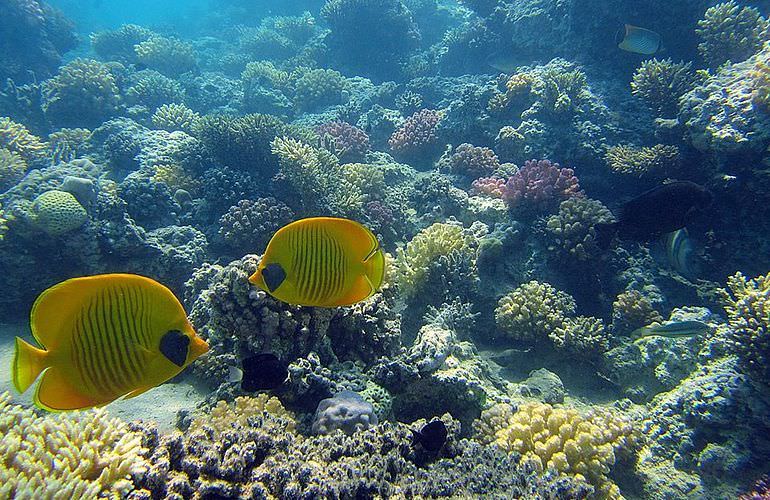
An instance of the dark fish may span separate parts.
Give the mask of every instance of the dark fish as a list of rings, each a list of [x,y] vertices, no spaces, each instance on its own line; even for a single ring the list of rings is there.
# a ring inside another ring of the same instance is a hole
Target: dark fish
[[[689,181],[675,181],[654,188],[625,203],[622,207],[615,223],[596,225],[597,241],[602,248],[608,248],[614,234],[621,239],[630,239],[640,241],[649,241],[662,235],[684,228],[696,212],[706,208],[711,204],[713,197],[710,191],[704,187]]]
[[[432,452],[436,452],[441,449],[445,442],[448,434],[445,424],[440,420],[435,420],[426,424],[418,431],[412,430],[413,436],[413,443],[418,443],[426,450]]]
[[[278,357],[271,353],[262,353],[244,359],[242,363],[242,369],[231,368],[230,379],[233,382],[240,381],[242,390],[246,392],[255,392],[261,390],[271,390],[280,387],[286,380],[288,376],[288,372],[287,367]]]

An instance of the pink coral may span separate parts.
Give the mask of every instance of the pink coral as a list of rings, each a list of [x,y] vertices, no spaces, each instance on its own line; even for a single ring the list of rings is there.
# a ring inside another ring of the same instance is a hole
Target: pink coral
[[[429,109],[424,109],[415,113],[405,120],[403,124],[396,130],[394,131],[389,140],[390,148],[396,153],[407,156],[420,156],[434,151],[438,141],[436,132],[437,126],[442,117],[442,113],[438,111]]]
[[[500,165],[498,158],[492,149],[484,147],[476,147],[465,143],[458,146],[449,158],[449,166],[452,172],[472,178],[491,175]]]
[[[496,198],[502,198],[506,183],[505,179],[494,177],[482,177],[472,182],[471,188],[471,194],[491,197]]]
[[[582,196],[583,192],[580,189],[579,182],[572,169],[560,167],[559,163],[553,163],[548,160],[532,160],[526,162],[524,167],[520,169],[517,173],[508,179],[503,189],[503,198],[511,209],[517,207],[524,202],[527,207],[538,211],[547,209],[549,205],[556,204],[565,199],[574,196]]]
[[[322,125],[316,128],[324,146],[339,157],[341,161],[349,162],[354,161],[361,160],[370,149],[369,137],[364,131],[354,126],[342,121],[334,121]]]

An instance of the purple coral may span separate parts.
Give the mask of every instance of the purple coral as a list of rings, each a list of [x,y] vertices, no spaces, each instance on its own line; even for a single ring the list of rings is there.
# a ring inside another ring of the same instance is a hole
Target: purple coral
[[[545,160],[534,160],[526,161],[525,166],[508,179],[503,189],[503,198],[510,208],[517,208],[524,204],[526,208],[541,211],[566,199],[573,196],[582,196],[583,192],[580,188],[579,182],[572,169],[560,167],[559,163],[555,163]]]
[[[425,109],[417,112],[405,120],[403,124],[393,132],[389,140],[390,147],[394,152],[403,156],[416,157],[422,156],[434,152],[438,142],[438,138],[436,133],[438,124],[442,118],[442,113],[438,111],[429,109]]]
[[[503,198],[503,195],[507,180],[496,177],[482,177],[472,182],[470,193],[473,195],[478,195],[496,198]]]
[[[334,121],[322,125],[316,128],[317,133],[321,137],[324,147],[334,153],[344,162],[349,162],[361,160],[370,149],[370,144],[368,135],[362,130],[357,127],[341,121]]]
[[[230,207],[227,212],[219,220],[220,225],[219,234],[229,248],[243,252],[262,252],[270,239],[276,231],[294,219],[294,213],[288,206],[271,197],[254,200],[241,200],[235,205]]]

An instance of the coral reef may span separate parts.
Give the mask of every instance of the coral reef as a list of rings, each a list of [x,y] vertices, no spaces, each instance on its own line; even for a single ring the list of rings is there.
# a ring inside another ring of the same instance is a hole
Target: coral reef
[[[350,391],[341,391],[332,397],[321,401],[313,417],[312,430],[313,434],[329,434],[341,429],[345,434],[351,435],[369,428],[378,424],[378,418],[374,411],[372,404],[363,399],[360,394]]]
[[[43,95],[42,109],[49,120],[61,127],[81,127],[90,128],[95,127],[115,115],[120,104],[120,94],[115,78],[106,64],[90,59],[77,59],[61,67],[57,75],[43,83],[42,91]]]
[[[141,434],[130,431],[127,424],[118,419],[109,418],[103,409],[58,416],[39,416],[33,411],[11,403],[9,393],[0,393],[0,495],[9,498],[96,498],[102,496],[125,496],[135,488],[131,477],[147,472],[149,465],[143,457]]]
[[[38,137],[32,134],[24,125],[15,122],[11,119],[6,117],[0,117],[0,147],[4,148],[12,153],[17,153],[22,159],[28,163],[33,163],[41,160],[46,156],[47,150],[47,145]]]
[[[5,148],[0,148],[0,192],[3,192],[14,186],[24,175],[27,170],[27,164],[23,158],[16,152]]]
[[[341,122],[337,121],[324,124],[316,128],[316,132],[321,139],[323,146],[337,156],[341,162],[353,162],[362,160],[369,151],[370,147],[369,138],[365,132],[358,128],[345,122]]]
[[[465,143],[458,145],[452,152],[447,161],[450,171],[454,173],[463,175],[471,179],[475,179],[488,176],[495,172],[500,166],[500,162],[493,150],[488,148],[471,146],[473,145]]]
[[[146,40],[134,45],[137,61],[166,76],[173,77],[196,69],[197,65],[192,45],[177,39],[158,36],[154,36]]]
[[[391,149],[397,154],[412,159],[421,160],[430,159],[438,150],[438,138],[436,134],[437,126],[442,118],[442,112],[429,109],[424,109],[417,112],[405,120],[403,124],[393,132],[388,142]]]
[[[538,212],[547,210],[556,203],[573,196],[582,196],[579,182],[572,169],[560,167],[559,163],[552,163],[547,160],[532,160],[526,162],[522,168],[507,180],[503,190],[503,198],[510,208],[520,208],[523,212],[532,211]]]
[[[287,205],[273,198],[259,198],[255,200],[242,200],[230,208],[219,220],[219,234],[227,246],[242,253],[257,252],[262,252],[270,239],[276,231],[294,219],[294,213]]]
[[[698,27],[696,31],[702,41],[698,46],[698,50],[705,61],[712,67],[717,67],[728,61],[735,63],[743,61],[757,52],[762,46],[766,38],[768,23],[757,8],[746,6],[741,6],[732,0],[718,4],[706,10],[704,18],[698,21]]]
[[[528,403],[521,406],[515,413],[494,407],[482,414],[481,421],[485,423],[476,429],[482,440],[492,442],[505,451],[521,453],[524,461],[531,461],[539,471],[550,467],[581,481],[587,481],[595,487],[597,497],[614,498],[619,496],[620,491],[610,478],[609,474],[619,455],[634,453],[640,433],[632,420],[616,411],[598,408],[581,413],[576,410],[555,408],[548,404]]]
[[[301,73],[301,76],[295,78],[293,82],[294,92],[294,103],[298,108],[309,111],[314,111],[326,106],[343,103],[348,89],[348,82],[338,71],[327,69],[312,69]]]
[[[651,147],[637,147],[626,145],[613,146],[606,151],[605,159],[611,171],[619,174],[628,175],[640,178],[651,177],[659,178],[672,177],[676,172],[680,162],[680,156],[678,146],[657,144]]]
[[[91,45],[94,51],[102,60],[109,61],[116,61],[125,64],[135,63],[138,62],[135,50],[135,46],[150,39],[155,35],[151,30],[135,24],[126,24],[115,30],[107,30],[94,33],[90,35],[90,39]]]
[[[171,132],[176,131],[183,131],[191,135],[196,129],[200,115],[183,104],[169,103],[171,104],[164,104],[158,107],[152,117],[152,123],[157,128]]]
[[[683,62],[675,63],[670,58],[661,60],[654,58],[643,62],[635,72],[631,84],[631,93],[640,99],[659,116],[666,117],[675,117],[678,112],[678,102],[680,97],[691,89],[697,81],[695,73],[692,69],[692,64]]]
[[[580,261],[587,261],[596,257],[601,251],[597,243],[597,238],[595,226],[599,224],[607,224],[614,220],[611,212],[599,201],[581,197],[573,197],[562,202],[559,207],[559,213],[548,218],[546,222],[546,230],[554,240],[555,244],[559,246],[573,259]]]

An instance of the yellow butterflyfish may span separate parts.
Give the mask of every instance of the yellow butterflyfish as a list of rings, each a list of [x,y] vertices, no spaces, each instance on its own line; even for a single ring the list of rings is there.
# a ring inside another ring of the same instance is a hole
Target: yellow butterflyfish
[[[379,289],[383,281],[385,266],[385,257],[374,234],[360,223],[348,219],[325,217],[316,217],[295,221],[280,229],[271,239],[256,271],[248,280],[277,299],[292,304],[325,307],[350,305],[366,299]]]
[[[12,369],[13,384],[23,394],[42,375],[34,394],[34,404],[50,411],[73,410],[101,406],[122,397],[134,397],[170,379],[210,348],[208,344],[196,334],[185,313],[183,306],[169,289],[154,280],[142,276],[127,274],[106,274],[69,279],[46,290],[35,300],[30,317],[32,334],[42,349],[34,346],[17,337]]]

